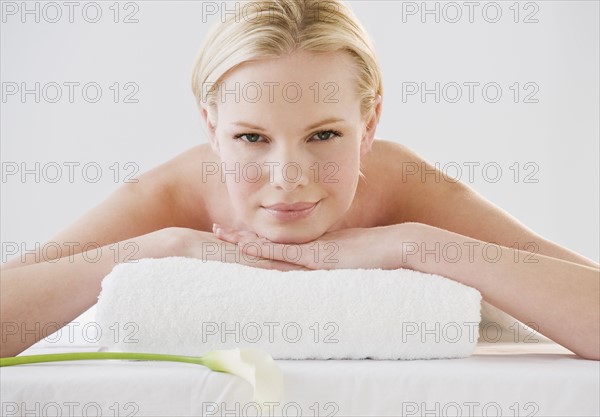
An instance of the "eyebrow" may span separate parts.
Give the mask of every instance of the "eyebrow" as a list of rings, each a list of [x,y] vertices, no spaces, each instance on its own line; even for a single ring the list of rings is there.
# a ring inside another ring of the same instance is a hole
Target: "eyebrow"
[[[346,120],[334,117],[331,117],[312,124],[306,127],[305,131],[311,130],[323,125],[336,122],[342,122]],[[245,127],[255,130],[265,132],[265,130],[260,127],[247,122],[242,121],[238,121],[232,124]]]

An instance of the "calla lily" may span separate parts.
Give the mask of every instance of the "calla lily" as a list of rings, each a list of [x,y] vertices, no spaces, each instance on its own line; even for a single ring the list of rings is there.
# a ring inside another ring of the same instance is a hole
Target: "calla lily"
[[[51,354],[34,355],[0,358],[0,367],[34,363],[75,360],[118,359],[141,360],[170,361],[198,364],[205,366],[214,371],[224,372],[239,376],[250,383],[254,390],[253,400],[263,407],[266,402],[279,402],[283,393],[283,377],[279,368],[271,356],[261,350],[253,349],[241,349],[237,348],[229,350],[217,350],[209,352],[201,357],[160,354],[124,352],[86,352]]]
[[[271,356],[260,350],[256,349],[233,349],[229,350],[218,350],[207,353],[204,357],[205,365],[213,370],[225,372],[239,376],[249,382],[254,387],[254,400],[262,407],[268,402],[277,402],[281,399],[283,392],[283,378],[282,373],[277,365]]]

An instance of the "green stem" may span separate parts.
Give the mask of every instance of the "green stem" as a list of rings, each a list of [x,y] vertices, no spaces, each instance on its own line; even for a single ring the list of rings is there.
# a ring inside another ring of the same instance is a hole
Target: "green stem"
[[[125,352],[78,352],[72,353],[46,354],[0,358],[0,367],[34,363],[77,360],[119,359],[160,361],[166,361],[190,363],[207,366],[203,357],[185,356],[160,354]]]

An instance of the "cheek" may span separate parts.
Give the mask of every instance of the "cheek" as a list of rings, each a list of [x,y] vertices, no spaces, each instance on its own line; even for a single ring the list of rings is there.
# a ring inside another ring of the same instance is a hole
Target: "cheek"
[[[232,158],[221,158],[221,180],[224,180],[230,197],[235,206],[242,207],[246,205],[251,201],[251,197],[260,187],[260,178],[259,165],[255,162],[246,162],[232,154]]]
[[[257,187],[256,185],[248,182],[247,183],[242,176],[239,180],[235,179],[233,175],[230,175],[226,182],[227,189],[232,200],[242,203],[246,203],[249,201],[249,197],[256,191]]]
[[[359,176],[360,160],[358,156],[353,155],[349,155],[345,158],[339,158],[334,162],[325,163],[319,173],[320,177],[319,186],[326,190],[328,194],[335,197],[342,204],[346,204],[353,199],[358,181]]]

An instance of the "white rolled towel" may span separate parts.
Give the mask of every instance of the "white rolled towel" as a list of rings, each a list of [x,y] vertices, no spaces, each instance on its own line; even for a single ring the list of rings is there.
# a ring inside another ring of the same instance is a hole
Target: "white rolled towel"
[[[135,262],[118,264],[104,279],[97,307],[96,320],[101,331],[100,343],[105,351],[160,353],[198,356],[215,349],[252,348],[263,349],[277,359],[424,359],[469,357],[476,347],[480,320],[481,294],[475,289],[444,277],[410,270],[348,269],[283,272],[252,267],[239,264],[180,257],[148,258]]]

